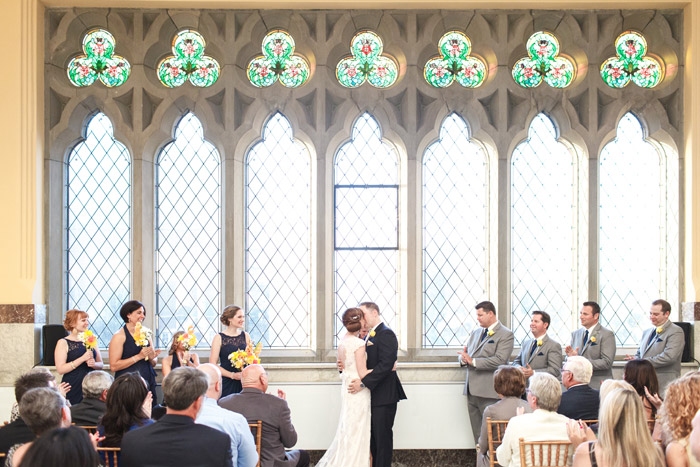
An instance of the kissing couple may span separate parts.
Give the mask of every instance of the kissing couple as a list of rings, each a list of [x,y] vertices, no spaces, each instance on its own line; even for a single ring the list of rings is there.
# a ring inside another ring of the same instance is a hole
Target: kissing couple
[[[349,308],[342,314],[342,320],[347,332],[338,345],[338,367],[342,374],[340,418],[335,436],[329,448],[319,462],[316,467],[369,467],[371,462],[372,467],[391,467],[393,448],[393,427],[398,401],[407,399],[396,372],[398,341],[394,332],[382,322],[377,304],[363,301],[358,308]],[[369,330],[364,339],[358,337],[363,328]]]

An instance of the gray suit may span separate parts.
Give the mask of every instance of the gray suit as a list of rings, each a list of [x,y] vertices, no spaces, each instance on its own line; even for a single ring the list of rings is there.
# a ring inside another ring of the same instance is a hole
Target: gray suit
[[[640,342],[640,346],[635,355],[635,358],[641,358],[649,361],[656,370],[659,384],[660,394],[663,398],[667,385],[675,379],[680,378],[681,357],[684,349],[685,342],[683,330],[669,320],[662,326],[663,331],[655,336],[651,343],[649,343],[650,336],[655,332],[656,328],[651,328],[644,331]]]
[[[478,441],[479,449],[476,466],[479,467],[489,467],[489,457],[494,454],[489,452],[487,425],[487,418],[489,417],[493,420],[509,420],[516,415],[516,411],[518,407],[523,407],[526,413],[531,413],[532,409],[527,402],[519,398],[513,397],[507,397],[489,406],[484,411],[480,437]]]
[[[493,330],[493,335],[487,336],[482,340],[482,334],[485,328],[476,328],[471,334],[467,344],[467,352],[474,361],[474,366],[467,365],[466,379],[463,394],[468,396],[468,406],[473,435],[476,443],[481,426],[482,415],[486,407],[498,401],[498,396],[494,389],[493,382],[493,375],[498,366],[507,364],[513,350],[514,344],[513,333],[498,321]],[[460,366],[464,366],[460,359]]]
[[[560,378],[563,359],[562,346],[557,342],[553,340],[546,334],[542,339],[542,345],[536,348],[533,354],[531,352],[533,343],[536,341],[534,338],[524,341],[521,348],[520,352],[513,362],[513,366],[525,367],[529,364],[532,370],[549,373],[556,378]]]
[[[613,332],[603,327],[598,323],[592,333],[589,334],[589,338],[585,345],[583,343],[585,332],[585,328],[581,328],[573,332],[570,345],[574,350],[578,348],[578,355],[585,357],[590,361],[593,367],[593,373],[589,386],[594,389],[599,390],[603,380],[613,378],[612,367],[616,352],[616,342]]]
[[[285,452],[285,447],[289,448],[295,445],[297,441],[297,434],[291,422],[291,413],[286,401],[271,394],[266,394],[256,388],[244,388],[241,393],[230,395],[219,400],[218,405],[224,408],[242,414],[250,423],[259,420],[263,422],[261,445],[261,467],[295,467],[300,460],[300,452],[297,450]]]

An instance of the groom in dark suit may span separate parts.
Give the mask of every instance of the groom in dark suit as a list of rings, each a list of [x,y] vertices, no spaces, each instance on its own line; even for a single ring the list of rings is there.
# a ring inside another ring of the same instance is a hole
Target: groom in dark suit
[[[366,337],[367,368],[373,370],[361,380],[355,379],[350,383],[348,391],[354,394],[366,387],[371,391],[371,437],[370,448],[372,456],[372,467],[390,467],[392,462],[393,448],[393,427],[398,401],[407,398],[394,368],[397,359],[398,345],[397,338],[393,331],[382,322],[377,304],[370,302],[363,302],[359,307],[363,312],[366,323],[370,330]]]

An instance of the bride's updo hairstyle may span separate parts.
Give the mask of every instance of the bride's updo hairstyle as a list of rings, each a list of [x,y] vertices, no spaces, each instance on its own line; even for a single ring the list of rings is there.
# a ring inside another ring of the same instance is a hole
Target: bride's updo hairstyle
[[[360,330],[362,326],[362,322],[363,314],[362,310],[358,308],[349,308],[343,313],[342,318],[343,325],[344,325],[348,332],[356,332]]]

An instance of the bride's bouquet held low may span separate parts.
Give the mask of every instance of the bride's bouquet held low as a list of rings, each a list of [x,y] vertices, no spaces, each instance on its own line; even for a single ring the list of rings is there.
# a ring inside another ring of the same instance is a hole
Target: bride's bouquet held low
[[[251,364],[261,364],[260,354],[262,349],[262,343],[258,343],[256,346],[251,343],[243,350],[238,350],[229,354],[228,358],[232,364],[236,369],[241,370]]]

